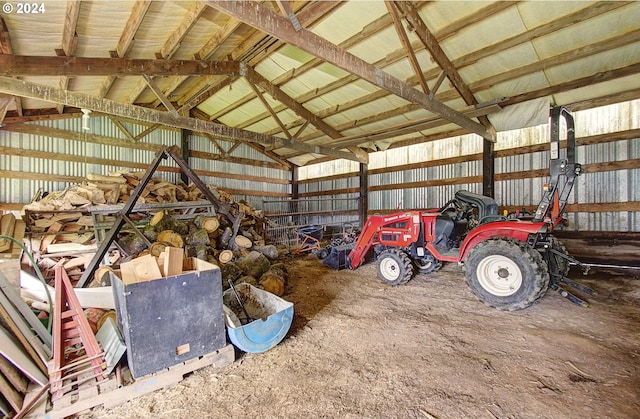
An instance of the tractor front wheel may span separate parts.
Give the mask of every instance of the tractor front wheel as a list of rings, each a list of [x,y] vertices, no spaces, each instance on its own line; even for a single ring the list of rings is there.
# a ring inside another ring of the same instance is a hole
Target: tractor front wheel
[[[464,268],[466,281],[473,293],[484,303],[499,310],[510,311],[520,310],[529,307],[542,297],[548,288],[550,280],[547,265],[540,253],[525,243],[516,240],[506,239],[492,239],[480,243],[473,248],[464,262]]]
[[[400,285],[404,284],[410,280],[414,274],[412,262],[406,253],[398,249],[388,249],[379,254],[377,261],[377,269],[378,277],[385,283],[391,285]]]

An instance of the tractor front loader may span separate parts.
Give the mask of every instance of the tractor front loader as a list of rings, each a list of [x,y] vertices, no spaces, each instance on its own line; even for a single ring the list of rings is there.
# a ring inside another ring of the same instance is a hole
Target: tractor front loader
[[[491,198],[462,190],[456,192],[455,197],[440,208],[421,211],[409,211],[369,217],[355,243],[334,246],[324,252],[323,263],[335,269],[355,269],[370,259],[376,260],[378,278],[390,285],[404,284],[412,278],[416,270],[427,274],[438,270],[444,262],[462,263],[467,284],[475,295],[484,303],[497,309],[509,311],[527,308],[540,299],[549,287],[561,291],[562,295],[577,303],[585,304],[582,300],[560,287],[562,283],[578,286],[583,291],[590,291],[565,277],[571,263],[578,262],[569,257],[563,245],[550,233],[566,221],[562,215],[576,177],[581,174],[581,165],[575,162],[575,135],[573,117],[565,108],[553,108],[551,112],[551,142],[550,181],[536,212],[530,216],[513,214],[505,216],[498,214],[498,204]],[[560,117],[565,118],[567,146],[565,159],[560,157]]]

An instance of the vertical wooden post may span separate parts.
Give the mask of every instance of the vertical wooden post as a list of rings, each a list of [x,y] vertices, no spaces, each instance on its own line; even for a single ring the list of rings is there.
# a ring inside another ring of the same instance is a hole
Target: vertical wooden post
[[[359,183],[360,191],[359,189],[358,208],[359,220],[360,228],[363,228],[366,222],[368,215],[368,165],[364,163],[360,163],[359,170]]]
[[[297,226],[300,222],[299,209],[299,170],[298,166],[293,165],[291,169],[291,198],[292,200],[290,209],[291,213],[296,214],[293,221]]]
[[[186,129],[181,129],[181,143],[182,159],[187,162],[189,161],[189,145],[188,136],[190,131]],[[189,182],[189,178],[185,172],[181,172],[181,181],[186,184],[190,183]]]
[[[482,186],[482,194],[489,197],[493,198],[495,194],[494,188],[495,174],[494,163],[495,165],[494,143],[483,138],[483,148],[482,171],[483,175]]]

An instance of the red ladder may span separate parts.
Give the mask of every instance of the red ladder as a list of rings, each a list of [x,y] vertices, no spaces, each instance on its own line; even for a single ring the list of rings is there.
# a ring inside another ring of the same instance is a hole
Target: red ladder
[[[61,265],[55,268],[55,302],[52,333],[52,354],[53,360],[49,364],[49,372],[51,401],[55,400],[70,392],[74,386],[85,385],[92,380],[96,383],[105,379],[105,371],[104,353],[101,349],[93,333],[65,270]]]

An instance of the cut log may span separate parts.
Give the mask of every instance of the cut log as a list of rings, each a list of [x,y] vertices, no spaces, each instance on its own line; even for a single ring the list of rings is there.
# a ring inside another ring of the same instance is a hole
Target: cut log
[[[239,258],[236,263],[241,270],[247,275],[252,276],[256,278],[260,278],[270,267],[270,262],[264,255],[259,252],[255,251],[250,251],[246,256]]]
[[[223,285],[227,282],[227,279],[232,279],[230,280],[235,281],[239,278],[245,275],[242,270],[238,267],[236,263],[232,262],[227,262],[229,263],[221,264],[220,266]]]
[[[186,240],[187,244],[194,246],[201,245],[210,245],[210,240],[209,236],[207,232],[204,228],[200,228],[195,230],[187,236]]]
[[[279,296],[283,296],[285,291],[286,280],[282,275],[282,271],[278,269],[270,269],[260,277],[259,284],[260,288]]]
[[[129,255],[135,255],[139,254],[145,250],[146,250],[148,246],[145,240],[137,234],[134,234],[122,240],[123,247]]]
[[[227,249],[228,250],[224,250],[219,254],[218,259],[220,263],[225,264],[229,262],[233,259],[234,255],[232,251]]]
[[[218,230],[220,224],[218,219],[214,217],[209,217],[204,220],[203,224],[203,228],[209,233],[213,233],[213,232]]]
[[[236,245],[240,248],[247,249],[251,248],[253,245],[252,241],[246,237],[241,235],[237,235],[234,240]]]
[[[157,241],[158,233],[153,225],[149,224],[146,224],[142,230],[142,234],[151,242],[153,242]]]
[[[276,260],[279,256],[278,250],[277,250],[276,246],[272,245],[265,245],[261,246],[254,246],[253,249],[261,253],[271,260]]]
[[[163,211],[157,211],[152,217],[149,223],[149,225],[154,226],[154,227],[160,223],[164,217],[164,215],[165,215]]]
[[[171,246],[171,243],[167,242],[153,242],[149,248],[150,254],[155,257],[159,257],[160,254],[165,251],[166,247]]]
[[[226,227],[223,232],[219,239],[219,247],[221,248],[225,248],[229,247],[229,243],[233,234],[233,230],[229,227]]]
[[[161,232],[165,230],[171,230],[181,235],[184,235],[188,233],[189,229],[187,224],[178,220],[177,220],[168,214],[162,211],[161,211],[154,214],[149,224],[153,226],[155,230]]]
[[[158,234],[157,240],[161,242],[166,242],[170,243],[174,247],[180,247],[180,248],[184,247],[184,241],[181,235],[176,233],[172,230],[164,230]]]
[[[110,273],[114,272],[113,268],[109,266],[101,266],[95,271],[94,276],[94,280],[90,286],[107,286],[111,285]]]

